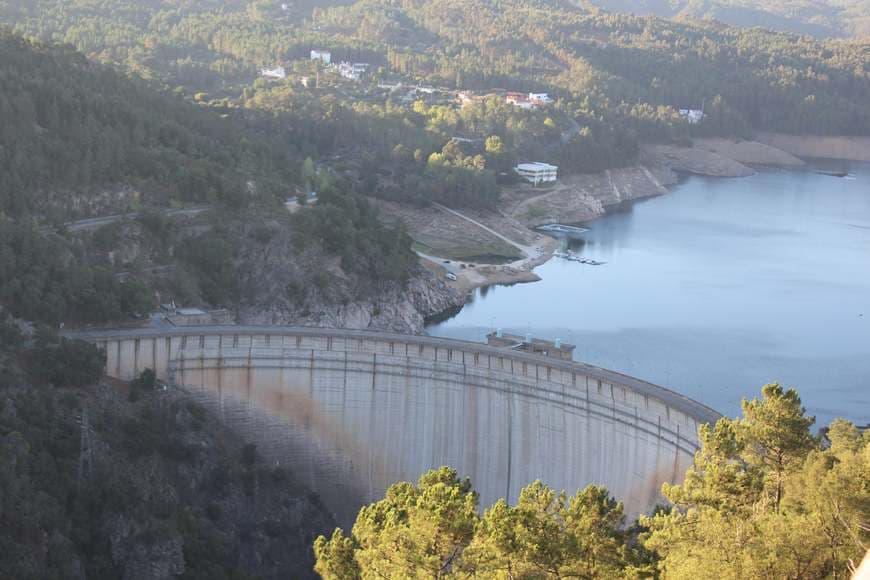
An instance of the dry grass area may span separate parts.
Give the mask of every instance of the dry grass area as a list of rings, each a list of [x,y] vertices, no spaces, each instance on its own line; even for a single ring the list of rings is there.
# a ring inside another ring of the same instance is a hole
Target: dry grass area
[[[522,254],[519,250],[483,229],[475,226],[462,218],[446,213],[433,207],[423,208],[379,200],[372,200],[380,209],[384,217],[401,220],[407,227],[409,233],[415,242],[416,250],[423,253],[455,260],[505,262],[521,258]],[[501,232],[500,228],[491,226],[487,222],[487,226]],[[513,240],[515,238],[508,233],[502,233]]]

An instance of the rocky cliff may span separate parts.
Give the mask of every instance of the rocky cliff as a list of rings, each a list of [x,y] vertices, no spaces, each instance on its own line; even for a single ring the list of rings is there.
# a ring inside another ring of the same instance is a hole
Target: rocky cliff
[[[295,246],[291,231],[281,231],[264,246],[251,244],[240,251],[236,269],[240,291],[238,318],[241,324],[303,325],[346,328],[387,330],[406,333],[422,333],[426,319],[462,305],[465,297],[424,268],[417,266],[412,267],[405,281],[380,280],[347,271],[341,267],[339,259],[325,254],[315,246],[301,251]]]
[[[466,296],[448,285],[436,275],[412,261],[404,276],[397,279],[378,275],[361,264],[343,263],[341,258],[324,250],[323,245],[304,236],[287,215],[265,216],[257,214],[237,219],[205,213],[197,216],[162,217],[156,214],[115,222],[97,229],[77,231],[69,243],[70,249],[92,255],[95,261],[112,269],[123,280],[138,280],[148,287],[157,301],[227,308],[237,313],[238,322],[254,324],[299,325],[389,330],[408,333],[422,333],[426,319],[463,305]],[[217,294],[225,299],[218,302],[208,298]],[[200,249],[195,254],[189,250],[194,246]]]

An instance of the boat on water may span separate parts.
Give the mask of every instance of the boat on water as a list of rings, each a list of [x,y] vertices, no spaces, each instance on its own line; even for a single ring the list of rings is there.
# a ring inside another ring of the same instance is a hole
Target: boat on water
[[[835,171],[817,170],[816,173],[827,176],[844,178],[849,176],[848,172],[842,171]]]

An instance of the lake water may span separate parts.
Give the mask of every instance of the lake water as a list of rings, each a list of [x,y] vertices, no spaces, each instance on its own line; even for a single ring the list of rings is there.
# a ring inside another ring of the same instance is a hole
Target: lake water
[[[574,358],[667,386],[731,416],[739,414],[741,398],[757,396],[763,384],[776,381],[798,390],[809,413],[817,416],[817,428],[838,415],[862,424],[870,422],[870,164],[811,161],[806,170],[764,170],[756,175],[740,179],[688,178],[666,195],[634,203],[623,210],[587,224],[590,230],[571,246],[580,255],[608,263],[594,267],[555,258],[536,270],[542,282],[478,290],[460,314],[427,329],[433,335],[481,341],[496,326],[515,333],[562,339],[578,346]],[[817,169],[850,171],[846,178],[817,174]]]

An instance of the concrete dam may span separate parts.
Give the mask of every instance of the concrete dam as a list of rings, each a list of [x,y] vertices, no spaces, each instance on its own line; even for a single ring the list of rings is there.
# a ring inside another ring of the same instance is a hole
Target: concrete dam
[[[679,482],[698,448],[697,429],[701,423],[717,421],[718,412],[671,391],[618,373],[579,363],[462,341],[364,331],[280,327],[206,326],[68,332],[67,337],[88,340],[105,350],[107,375],[128,381],[148,367],[167,383],[184,388],[271,459],[291,469],[295,477],[315,490],[344,525],[351,523],[360,505],[380,499],[391,482],[413,480],[430,468],[448,464],[470,478],[484,507],[504,496],[515,502],[522,487],[538,479],[569,494],[590,483],[604,484],[623,503],[630,518],[659,502],[662,482]]]

